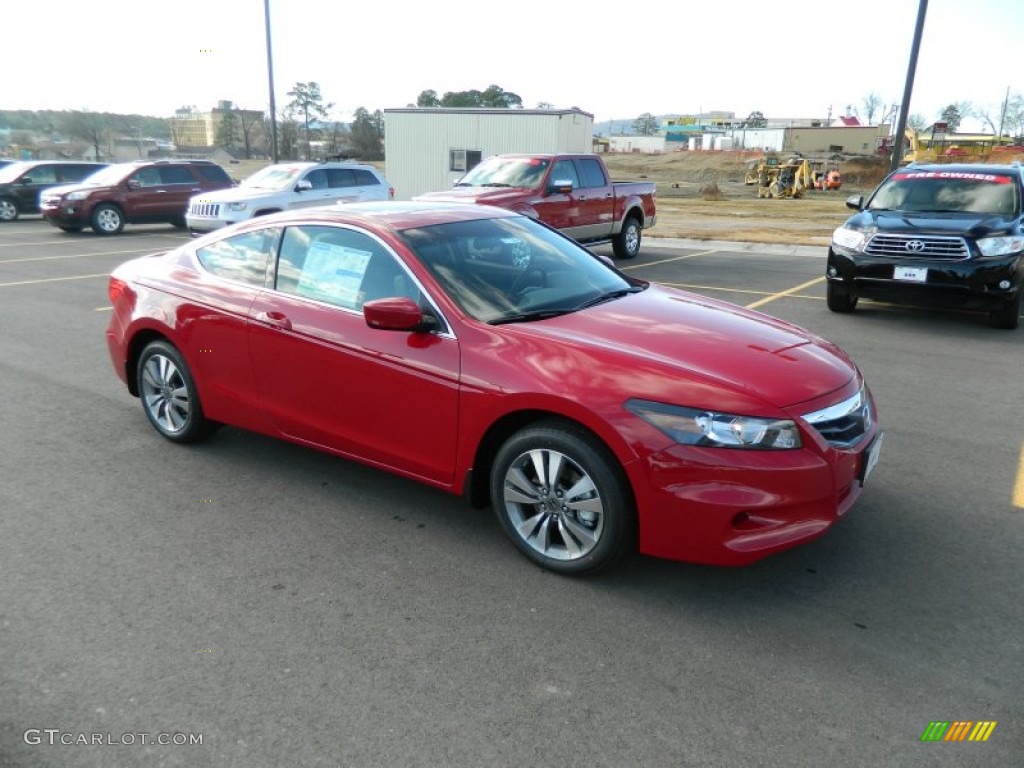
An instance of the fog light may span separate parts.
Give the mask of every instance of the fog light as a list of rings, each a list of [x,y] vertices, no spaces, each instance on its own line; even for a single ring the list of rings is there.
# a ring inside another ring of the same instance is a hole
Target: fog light
[[[827,277],[836,277],[838,274],[838,270],[833,266],[829,266],[827,269]]]
[[[1003,280],[998,283],[998,287],[1002,290],[1008,290],[1012,285],[1009,280]]]

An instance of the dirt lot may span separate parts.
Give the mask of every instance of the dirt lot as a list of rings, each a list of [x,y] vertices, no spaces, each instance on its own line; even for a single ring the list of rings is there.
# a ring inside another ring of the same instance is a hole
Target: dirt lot
[[[887,165],[884,159],[853,159],[839,163],[844,181],[842,190],[825,192],[810,191],[801,199],[757,199],[756,187],[743,184],[747,162],[759,156],[755,153],[732,152],[728,153],[674,152],[660,155],[621,154],[604,155],[614,179],[651,179],[657,183],[658,224],[647,234],[651,237],[681,238],[812,245],[827,245],[832,231],[851,214],[844,201],[851,195],[869,192],[885,176]],[[703,199],[702,189],[713,182],[724,199],[716,200]]]

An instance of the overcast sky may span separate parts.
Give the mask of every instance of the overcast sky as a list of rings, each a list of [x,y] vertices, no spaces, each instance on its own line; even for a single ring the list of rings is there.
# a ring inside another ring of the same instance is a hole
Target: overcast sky
[[[358,106],[373,110],[408,106],[426,88],[442,93],[497,85],[522,97],[524,106],[580,107],[600,120],[634,118],[642,113],[685,114],[721,109],[743,117],[756,109],[773,118],[837,116],[850,105],[863,113],[863,98],[874,91],[888,105],[901,102],[919,0],[657,0],[599,3],[576,0],[519,0],[511,4],[481,0],[270,0],[275,82],[279,109],[295,81],[317,81],[336,118],[347,120]],[[269,102],[263,0],[48,0],[38,3],[4,0],[2,48],[8,67],[0,89],[0,109],[77,109],[168,116],[185,104],[206,111],[223,98],[249,109],[266,109]],[[911,109],[932,122],[947,103],[969,101],[997,115],[1007,90],[1024,93],[1024,0],[930,0]]]

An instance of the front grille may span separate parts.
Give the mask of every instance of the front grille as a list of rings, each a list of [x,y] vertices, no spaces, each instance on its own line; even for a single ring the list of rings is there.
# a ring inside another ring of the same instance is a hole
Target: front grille
[[[908,258],[951,259],[949,260],[965,259],[970,256],[966,241],[959,236],[874,234],[865,247],[865,253],[874,256],[891,256]]]
[[[219,214],[220,205],[211,203],[192,203],[189,208],[189,214],[194,216],[203,217],[216,218]]]
[[[807,414],[802,417],[823,436],[834,447],[845,449],[852,447],[862,440],[872,426],[872,416],[870,402],[866,390],[862,388],[857,394],[838,404]]]

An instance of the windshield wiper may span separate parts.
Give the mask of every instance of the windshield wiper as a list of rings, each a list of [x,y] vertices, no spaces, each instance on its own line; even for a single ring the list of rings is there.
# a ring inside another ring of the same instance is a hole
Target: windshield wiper
[[[512,187],[513,185],[505,183],[491,182],[480,184],[477,186],[488,187]]]
[[[571,313],[572,309],[540,309],[507,315],[489,321],[489,325],[497,325],[513,323],[526,322],[551,318]]]
[[[573,311],[580,310],[590,307],[612,300],[620,298],[626,295],[641,292],[645,288],[638,286],[634,286],[629,288],[603,293],[586,300],[575,307]]]

